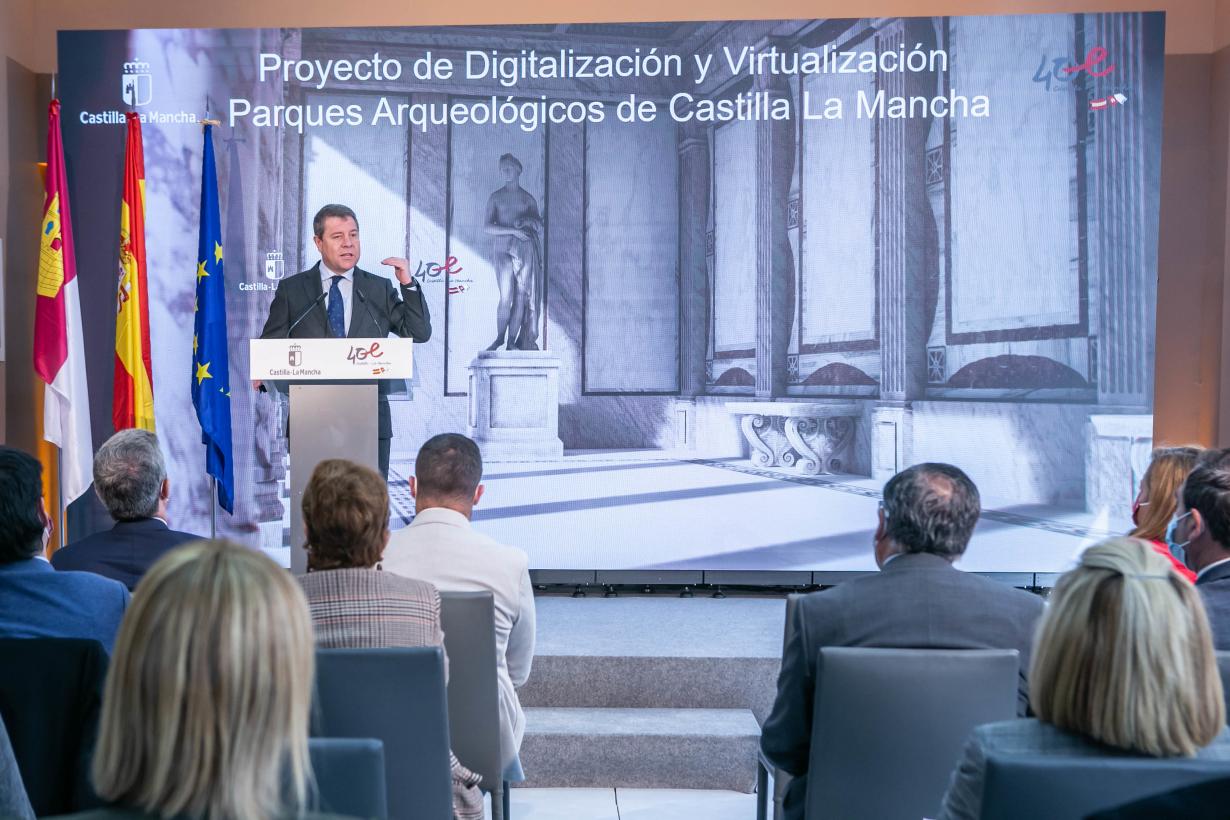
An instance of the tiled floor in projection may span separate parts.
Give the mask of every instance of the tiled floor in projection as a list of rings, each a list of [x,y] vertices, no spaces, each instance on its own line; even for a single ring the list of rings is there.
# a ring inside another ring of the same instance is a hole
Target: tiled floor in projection
[[[710,460],[673,457],[660,451],[596,451],[568,454],[556,463],[487,464],[484,498],[475,515],[475,524],[495,539],[527,550],[533,568],[629,569],[638,568],[848,570],[874,570],[871,547],[881,482],[858,476],[807,476],[752,467],[747,460]],[[988,500],[970,548],[959,565],[965,570],[991,572],[1058,572],[1067,568],[1081,549],[1096,540],[1131,527],[1127,521],[1109,521],[1081,511],[1036,505],[998,507]],[[395,528],[411,519],[413,507],[405,479],[411,464],[395,464],[390,478]]]

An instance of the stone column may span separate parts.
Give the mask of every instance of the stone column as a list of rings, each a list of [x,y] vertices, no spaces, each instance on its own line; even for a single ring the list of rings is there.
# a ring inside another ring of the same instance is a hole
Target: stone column
[[[936,260],[927,258],[926,249],[936,243],[925,241],[924,231],[930,229],[925,177],[926,138],[930,123],[926,118],[877,119],[878,160],[877,197],[877,240],[880,249],[878,303],[882,364],[881,399],[893,401],[910,401],[923,396],[926,384],[926,345],[930,327],[922,296],[929,268]],[[904,41],[908,50],[917,42],[934,42],[930,21],[898,20],[877,34],[877,48],[881,51],[896,51]],[[935,93],[935,79],[932,75],[900,72],[878,74],[887,97]]]
[[[705,365],[708,339],[708,283],[706,235],[709,207],[711,162],[706,127],[690,123],[679,128],[679,215],[681,328],[680,333],[681,375],[680,396],[690,398],[703,393],[706,379]]]
[[[928,277],[938,263],[934,224],[926,188],[925,159],[929,118],[880,119],[876,123],[878,169],[877,174],[878,313],[881,360],[880,400],[872,411],[872,476],[883,479],[912,463],[912,402],[924,397],[927,380],[926,348],[933,315],[928,315],[925,293]],[[878,51],[897,51],[903,43],[908,51],[918,42],[928,49],[934,46],[935,36],[930,20],[900,19],[883,28],[876,36]],[[931,95],[937,93],[937,77],[928,73],[892,72],[877,75],[886,96]]]
[[[1080,193],[1096,181],[1086,197],[1090,211],[1085,222],[1099,227],[1088,233],[1089,275],[1097,287],[1096,378],[1098,403],[1142,410],[1152,407],[1154,347],[1153,331],[1156,296],[1157,222],[1149,209],[1140,208],[1144,192],[1157,190],[1160,172],[1149,148],[1159,136],[1147,132],[1147,111],[1161,97],[1160,83],[1146,73],[1142,64],[1143,43],[1141,14],[1085,15],[1078,31],[1078,51],[1083,54],[1094,45],[1104,46],[1115,64],[1115,72],[1098,79],[1081,74],[1086,93],[1080,103],[1123,91],[1127,102],[1114,110],[1092,113],[1078,129],[1092,145],[1087,154],[1091,168],[1077,180]]]
[[[787,383],[787,357],[794,306],[794,258],[788,235],[788,201],[796,149],[795,144],[796,124],[792,118],[784,121],[762,120],[757,123],[756,255],[757,265],[756,314],[756,375],[755,389],[758,399],[785,396]],[[763,74],[757,77],[755,92],[766,92],[768,106],[776,99],[786,99],[794,109],[788,82],[784,76]],[[782,51],[788,47],[777,38],[767,38],[756,45],[758,50],[766,50],[775,45]]]

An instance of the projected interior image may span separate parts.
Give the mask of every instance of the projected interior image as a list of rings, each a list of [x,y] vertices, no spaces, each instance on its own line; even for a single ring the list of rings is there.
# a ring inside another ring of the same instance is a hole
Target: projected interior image
[[[407,257],[431,308],[432,339],[415,347],[414,378],[394,392],[391,488],[395,528],[414,516],[408,484],[418,446],[436,432],[468,432],[484,448],[486,492],[473,520],[488,536],[528,551],[533,569],[873,570],[872,540],[882,482],[912,463],[943,460],[964,468],[981,490],[984,514],[961,568],[997,572],[1062,571],[1090,541],[1130,529],[1130,506],[1151,449],[1162,87],[1161,15],[1105,14],[380,29],[158,30],[61,33],[66,148],[88,157],[84,113],[118,107],[119,87],[96,67],[141,60],[150,79],[148,112],[211,111],[222,119],[217,146],[227,258],[232,384],[247,384],[247,340],[259,335],[279,281],[316,263],[311,218],[324,203],[344,203],[356,211],[362,237],[361,269],[391,277],[381,258]],[[180,373],[191,348],[192,262],[198,221],[192,184],[200,165],[200,128],[151,116],[146,125],[151,313],[156,338],[155,372]],[[223,531],[274,553],[290,549],[284,397],[233,390],[238,509]],[[181,516],[208,521],[209,499],[199,468],[199,430],[162,427]],[[300,61],[373,58],[399,65],[345,80],[297,69]],[[158,392],[159,413],[191,412],[186,388]],[[630,72],[580,73],[579,55],[604,56]],[[473,54],[536,57],[487,69]],[[456,69],[444,78],[430,64],[447,57]],[[625,116],[649,100],[656,116]],[[784,55],[758,67],[751,53]]]

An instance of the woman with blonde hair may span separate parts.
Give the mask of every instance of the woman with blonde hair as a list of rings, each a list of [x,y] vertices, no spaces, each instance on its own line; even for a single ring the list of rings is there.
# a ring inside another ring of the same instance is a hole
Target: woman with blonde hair
[[[119,631],[105,687],[92,773],[95,790],[111,807],[71,816],[80,820],[187,818],[195,820],[274,820],[322,816],[305,813],[312,777],[308,753],[308,726],[314,676],[313,636],[305,598],[291,576],[261,553],[221,541],[199,541],[177,549],[158,560],[140,582]]]
[[[1177,508],[1177,492],[1195,465],[1201,450],[1190,446],[1156,448],[1152,453],[1150,463],[1141,480],[1138,492],[1132,506],[1132,519],[1135,526],[1128,536],[1148,540],[1157,552],[1167,557],[1176,571],[1194,583],[1196,575],[1177,557],[1172,555],[1166,541],[1166,529]]]
[[[1230,761],[1230,734],[1225,727],[1225,707],[1208,620],[1195,587],[1170,570],[1170,563],[1143,540],[1121,536],[1086,549],[1078,566],[1059,579],[1038,628],[1030,671],[1031,706],[1037,718],[988,724],[975,729],[950,782],[940,814],[941,820],[977,820],[980,815],[986,756],[1011,755],[1194,757]]]

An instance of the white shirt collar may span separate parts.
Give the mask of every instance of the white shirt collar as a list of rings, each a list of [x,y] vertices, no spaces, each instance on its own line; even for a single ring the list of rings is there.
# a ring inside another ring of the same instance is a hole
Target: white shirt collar
[[[348,281],[352,281],[354,269],[353,267],[343,272],[334,272],[322,259],[320,263],[321,283],[328,283],[332,276],[339,275]]]
[[[446,507],[431,507],[417,513],[411,525],[433,523],[439,523],[468,528],[470,527],[470,521],[461,513]]]
[[[1225,558],[1214,562],[1203,568],[1197,575],[1197,580],[1214,568],[1223,564],[1230,562],[1230,558]]]

